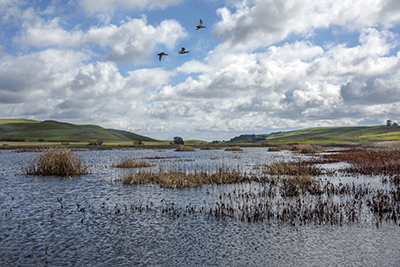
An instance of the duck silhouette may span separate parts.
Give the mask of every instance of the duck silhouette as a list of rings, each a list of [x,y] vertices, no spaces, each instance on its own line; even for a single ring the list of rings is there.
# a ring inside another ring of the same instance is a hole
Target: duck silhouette
[[[182,54],[189,53],[189,51],[186,51],[184,47],[183,46],[180,52],[179,50],[179,54]]]
[[[200,18],[200,22],[198,26],[196,26],[196,30],[198,30],[202,28],[206,28],[206,26],[203,26],[203,22]]]
[[[163,56],[167,56],[169,55],[163,52],[157,54],[159,57],[159,61],[161,61],[162,57]]]

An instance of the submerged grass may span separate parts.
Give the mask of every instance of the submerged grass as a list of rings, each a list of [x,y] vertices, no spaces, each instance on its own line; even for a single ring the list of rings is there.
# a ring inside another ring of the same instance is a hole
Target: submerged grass
[[[69,149],[64,147],[57,148],[46,148],[43,152],[31,157],[27,164],[23,168],[24,172],[29,175],[35,175],[50,176],[54,175],[61,176],[69,176],[80,175],[89,173],[88,167],[83,163],[81,158]]]

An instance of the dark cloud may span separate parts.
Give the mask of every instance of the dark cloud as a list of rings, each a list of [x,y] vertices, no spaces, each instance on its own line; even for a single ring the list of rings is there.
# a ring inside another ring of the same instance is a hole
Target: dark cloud
[[[373,77],[355,77],[352,81],[341,87],[341,95],[344,101],[349,104],[356,105],[371,105],[388,104],[400,102],[400,81],[399,72],[390,74],[386,74]]]

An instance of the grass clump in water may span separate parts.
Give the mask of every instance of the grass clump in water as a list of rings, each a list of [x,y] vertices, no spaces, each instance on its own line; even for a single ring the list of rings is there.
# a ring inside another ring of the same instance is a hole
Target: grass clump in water
[[[135,159],[131,158],[125,158],[124,160],[118,163],[111,165],[111,167],[120,168],[137,168],[146,167],[150,167],[154,166],[154,164],[142,161],[136,161]]]
[[[190,146],[187,146],[181,145],[177,147],[176,151],[195,151],[195,148],[194,148]]]
[[[319,146],[312,146],[308,144],[302,144],[300,145],[294,145],[291,150],[295,152],[307,154],[319,153],[324,151],[323,147]]]
[[[301,176],[308,175],[315,176],[319,176],[322,172],[320,169],[304,161],[299,161],[297,162],[276,162],[266,166],[264,173],[272,175],[280,175]]]
[[[121,178],[118,180],[124,184],[136,185],[139,184],[157,184],[161,186],[161,187],[172,188],[197,187],[206,184],[227,184],[238,183],[242,182],[247,181],[247,178],[243,175],[235,171],[230,171],[220,170],[215,173],[199,172],[189,173],[178,171],[170,171],[166,172],[161,170],[157,172],[142,172],[132,173],[127,176]]]
[[[268,151],[271,152],[276,152],[286,150],[291,150],[291,147],[287,145],[284,145],[280,144],[276,146],[272,146],[268,148]]]
[[[224,150],[227,151],[243,151],[242,148],[241,148],[238,146],[230,146],[232,147],[228,147]]]
[[[29,175],[36,175],[49,176],[53,175],[60,176],[71,176],[85,174],[89,173],[88,168],[82,161],[79,155],[77,155],[69,149],[64,147],[58,148],[49,148],[44,150],[43,152],[32,157],[29,161],[23,168],[24,172]]]

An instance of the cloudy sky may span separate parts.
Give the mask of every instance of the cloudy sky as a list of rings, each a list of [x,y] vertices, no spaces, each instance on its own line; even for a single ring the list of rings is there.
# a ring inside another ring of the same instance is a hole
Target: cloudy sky
[[[94,124],[109,128],[127,130],[158,139],[169,140],[178,135],[185,139],[226,140],[243,133],[262,133],[319,126],[374,125],[384,124],[386,119],[400,120],[400,1],[396,0],[224,0],[9,0],[0,0],[0,118],[26,118],[40,120],[50,119],[79,124]],[[205,29],[196,30],[200,18],[204,21]],[[182,55],[177,52],[184,46],[189,53]],[[159,61],[157,54],[163,51],[168,54]]]

